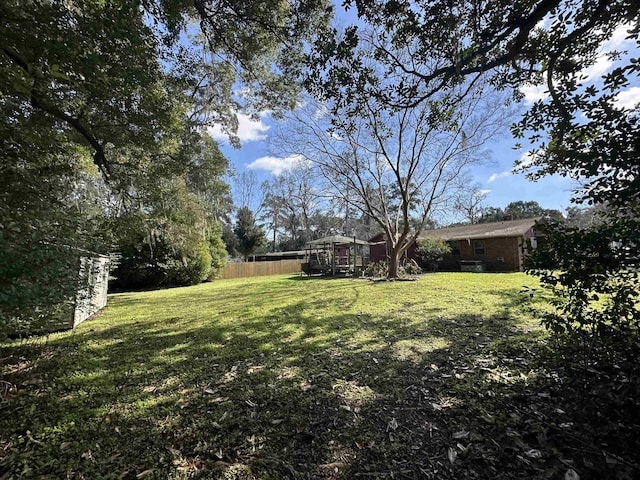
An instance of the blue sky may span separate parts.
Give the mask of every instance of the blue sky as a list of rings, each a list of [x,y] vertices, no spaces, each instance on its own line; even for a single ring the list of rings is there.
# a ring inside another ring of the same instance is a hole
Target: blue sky
[[[523,147],[520,151],[513,148],[516,143],[509,131],[505,131],[503,137],[492,139],[486,146],[491,150],[491,160],[481,165],[474,166],[470,172],[472,183],[477,183],[487,194],[484,205],[504,208],[509,202],[521,200],[526,201],[536,201],[544,208],[564,210],[570,205],[571,193],[576,184],[574,180],[557,176],[549,176],[534,182],[527,179],[524,174],[514,172],[514,162],[518,160],[526,160],[528,154],[526,140],[522,141]],[[254,171],[259,181],[270,178],[293,167],[296,163],[296,159],[280,157],[273,153],[275,149],[271,147],[278,122],[266,112],[260,116],[259,121],[253,121],[248,117],[240,114],[238,135],[243,146],[239,149],[235,149],[229,145],[228,139],[219,129],[213,128],[209,131],[220,143],[222,150],[238,173],[245,171]],[[627,27],[621,26],[609,41],[602,45],[601,54],[593,66],[586,68],[583,72],[589,82],[597,84],[602,75],[611,70],[617,64],[605,55],[612,50],[632,49],[636,53],[633,41],[625,40]],[[618,105],[632,108],[640,102],[640,85],[633,85],[619,94]],[[522,105],[524,109],[535,100],[547,98],[547,94],[543,89],[524,85],[521,89],[525,97]]]

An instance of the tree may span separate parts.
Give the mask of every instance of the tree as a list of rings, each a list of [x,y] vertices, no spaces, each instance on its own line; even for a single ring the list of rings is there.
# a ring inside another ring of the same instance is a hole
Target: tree
[[[189,191],[207,202],[216,221],[224,218],[229,196],[221,176],[183,178],[190,162],[206,162],[220,155],[214,142],[201,134],[204,127],[218,123],[233,137],[237,124],[236,112],[254,113],[269,108],[276,113],[294,105],[298,90],[293,71],[307,40],[320,31],[332,13],[323,0],[277,1],[187,1],[178,0],[52,1],[48,2],[7,0],[2,5],[0,64],[2,177],[4,182],[2,217],[12,227],[3,229],[0,241],[3,292],[23,291],[21,305],[39,306],[34,299],[50,297],[38,286],[57,285],[56,278],[73,279],[75,266],[58,264],[27,288],[23,280],[30,277],[30,266],[43,263],[51,244],[105,251],[111,250],[115,241],[108,228],[93,228],[102,225],[85,206],[73,212],[71,200],[78,206],[85,187],[101,183],[98,205],[104,208],[100,215],[123,217],[135,209],[156,208],[142,202],[140,193],[179,175]],[[102,180],[96,178],[90,162],[101,172]],[[201,35],[192,35],[197,20]],[[193,151],[204,144],[205,150]]]
[[[26,123],[21,131],[10,131],[5,123],[0,123],[0,215],[2,222],[0,234],[0,338],[7,334],[32,334],[67,327],[69,318],[59,319],[57,313],[74,304],[78,283],[78,249],[104,252],[110,236],[105,226],[102,191],[104,187],[85,150],[67,142],[54,133],[46,137],[52,142],[47,148],[39,143],[43,139],[39,129],[42,119],[38,118]],[[0,112],[7,112],[0,106]]]
[[[107,175],[118,167],[118,149],[125,145],[152,145],[175,119],[176,109],[201,124],[221,123],[231,135],[238,126],[234,111],[291,108],[298,90],[289,73],[303,48],[304,42],[327,22],[331,11],[322,0],[305,0],[283,3],[276,0],[219,2],[195,0],[192,5],[178,0],[134,2],[120,0],[112,2],[89,1],[77,2],[19,2],[11,0],[3,4],[3,20],[0,26],[3,40],[0,62],[0,88],[3,93],[52,119],[76,141],[90,149],[95,163]],[[252,87],[244,96],[233,96],[235,81]],[[187,35],[193,20],[199,20],[201,36]],[[188,110],[180,108],[186,93],[192,105]]]
[[[594,225],[603,223],[606,219],[605,213],[607,209],[606,204],[597,204],[593,206],[580,208],[576,206],[571,206],[566,209],[566,225],[582,229]]]
[[[594,83],[574,61],[576,53],[591,60],[598,58],[597,46],[613,34],[617,17],[631,23],[618,25],[618,32],[633,40],[636,47],[640,44],[638,7],[619,2],[615,11],[627,17],[606,16],[607,25],[600,31],[585,28],[575,33],[573,45],[557,45],[545,72],[550,99],[536,102],[514,129],[517,135],[529,138],[534,147],[528,171],[533,180],[547,174],[559,174],[580,180],[582,185],[575,193],[573,201],[593,206],[602,212],[596,221],[583,225],[551,223],[542,229],[544,243],[529,265],[531,273],[540,276],[542,283],[554,296],[555,311],[544,317],[544,322],[557,337],[582,354],[583,364],[598,363],[603,368],[612,365],[620,366],[629,374],[634,370],[637,353],[640,349],[637,339],[640,328],[640,296],[637,289],[640,246],[637,233],[640,229],[640,168],[637,161],[640,151],[637,133],[640,123],[637,104],[625,105],[621,101],[629,85],[640,80],[640,67],[636,59],[609,51],[609,57],[620,61]]]
[[[227,258],[228,254],[224,240],[223,241],[222,224],[215,222],[210,228],[208,233],[209,251],[211,258],[211,267],[208,276],[209,280],[216,278],[221,272],[227,263]]]
[[[266,237],[264,231],[256,224],[254,216],[249,207],[243,207],[238,210],[237,216],[237,220],[234,232],[238,240],[237,251],[243,255],[245,261],[248,261],[248,257],[266,244]]]
[[[318,190],[318,184],[315,180],[311,168],[307,165],[301,164],[288,171],[283,172],[272,180],[263,182],[264,200],[262,205],[263,213],[261,220],[266,222],[273,234],[273,247],[276,248],[276,236],[280,234],[280,246],[286,250],[295,250],[303,248],[307,242],[317,237],[315,232],[319,229],[314,220],[321,217],[321,196]]]
[[[168,180],[156,181],[153,188],[145,190],[138,189],[135,194],[141,208],[127,208],[111,220],[117,239],[117,250],[120,256],[113,274],[116,278],[113,284],[119,288],[136,288],[190,285],[201,282],[209,276],[212,268],[212,235],[217,233],[214,226],[209,224],[206,205],[198,201],[197,197],[190,193],[182,178]]]
[[[234,257],[238,256],[238,252],[237,250],[238,244],[238,240],[233,230],[233,225],[224,223],[222,226],[222,231],[221,238],[224,243],[226,250],[229,256]]]
[[[435,101],[428,105],[391,110],[372,99],[362,99],[363,107],[358,113],[344,111],[330,120],[319,112],[331,110],[308,101],[305,109],[299,109],[288,125],[289,129],[281,141],[288,154],[302,155],[313,162],[318,172],[317,178],[325,178],[325,189],[342,202],[369,217],[385,234],[390,250],[389,279],[397,276],[400,258],[415,240],[430,217],[442,210],[453,206],[453,201],[464,187],[462,182],[468,166],[483,159],[482,144],[501,129],[501,120],[505,116],[496,105],[496,99],[484,94],[481,88],[473,87],[463,91],[448,92],[460,98],[454,105],[443,91],[441,101]]]
[[[515,201],[510,203],[505,207],[504,214],[509,218],[515,219],[536,217],[543,215],[543,208],[535,201]]]
[[[469,191],[462,193],[455,201],[454,209],[461,213],[462,213],[467,221],[472,224],[479,223],[485,209],[484,205],[484,201],[488,193],[486,190],[481,190],[479,185],[475,184]]]
[[[412,106],[429,101],[445,88],[455,85],[473,84],[489,74],[493,85],[517,90],[520,86],[551,82],[567,69],[579,70],[595,63],[600,46],[620,24],[637,21],[638,7],[634,0],[587,0],[578,5],[568,0],[548,0],[522,1],[492,0],[458,2],[453,9],[450,0],[400,2],[393,0],[345,0],[344,8],[355,10],[359,20],[345,27],[343,34],[337,30],[322,32],[307,60],[306,85],[319,95],[339,95],[342,101],[356,108],[361,99],[350,94],[349,87],[356,79],[363,98],[374,98],[391,106]],[[387,66],[383,89],[378,73],[357,53],[363,49]]]
[[[560,222],[564,221],[564,216],[559,210],[553,209],[545,209],[539,205],[538,201],[515,201],[509,203],[504,209],[497,207],[487,207],[478,220],[478,223],[484,223],[541,217],[547,220],[552,220]]]

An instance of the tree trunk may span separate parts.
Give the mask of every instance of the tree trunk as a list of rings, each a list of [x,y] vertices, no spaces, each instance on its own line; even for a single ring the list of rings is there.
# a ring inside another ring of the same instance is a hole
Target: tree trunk
[[[389,257],[389,268],[387,278],[390,279],[394,279],[398,277],[399,256],[399,248],[395,247],[392,247]]]

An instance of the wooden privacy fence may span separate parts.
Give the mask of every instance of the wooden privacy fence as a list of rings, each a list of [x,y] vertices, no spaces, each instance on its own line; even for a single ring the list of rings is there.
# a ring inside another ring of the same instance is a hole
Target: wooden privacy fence
[[[282,274],[293,273],[297,273],[301,272],[302,259],[296,259],[294,260],[265,261],[261,262],[240,262],[228,263],[217,278],[220,279],[229,279]]]

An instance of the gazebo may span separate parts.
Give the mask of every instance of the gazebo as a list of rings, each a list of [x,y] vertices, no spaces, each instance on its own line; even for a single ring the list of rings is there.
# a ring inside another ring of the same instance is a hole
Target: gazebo
[[[364,268],[368,262],[369,256],[368,246],[369,242],[352,237],[338,235],[334,235],[307,242],[307,249],[306,262],[302,264],[303,272],[309,275],[316,273],[327,275],[346,274],[353,272],[354,274]]]

